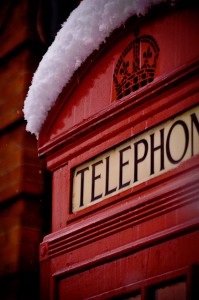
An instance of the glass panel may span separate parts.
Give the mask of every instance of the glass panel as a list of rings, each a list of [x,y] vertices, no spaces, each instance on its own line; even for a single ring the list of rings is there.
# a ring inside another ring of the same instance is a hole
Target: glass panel
[[[186,300],[186,282],[181,282],[177,283],[165,286],[166,287],[157,288],[155,291],[155,300],[180,300]]]
[[[141,300],[141,295],[136,295],[138,296],[131,296],[123,299],[126,300]]]

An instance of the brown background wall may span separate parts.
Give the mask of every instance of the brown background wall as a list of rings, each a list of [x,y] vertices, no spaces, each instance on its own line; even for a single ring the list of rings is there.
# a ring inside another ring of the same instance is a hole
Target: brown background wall
[[[40,40],[36,30],[36,14],[38,8],[36,2],[34,6],[30,5],[30,1],[8,1],[1,4],[0,17],[0,39],[1,43],[0,52],[0,272],[1,280],[0,289],[1,299],[25,299],[28,293],[30,299],[37,299],[39,288],[39,277],[38,246],[41,240],[43,232],[42,217],[42,211],[44,195],[44,169],[43,162],[38,159],[36,139],[25,131],[25,124],[22,111],[23,104],[31,79],[33,73],[45,49]]]
[[[8,1],[1,1],[0,6],[0,119],[0,299],[39,299],[39,244],[46,233],[50,231],[50,218],[51,196],[50,177],[45,170],[44,162],[38,158],[36,138],[25,131],[25,124],[22,111],[24,100],[34,72],[39,62],[47,49],[60,25],[72,9],[77,5],[78,1],[73,1],[73,4],[67,4],[62,1],[44,1],[12,0]],[[57,5],[56,16],[52,6]]]

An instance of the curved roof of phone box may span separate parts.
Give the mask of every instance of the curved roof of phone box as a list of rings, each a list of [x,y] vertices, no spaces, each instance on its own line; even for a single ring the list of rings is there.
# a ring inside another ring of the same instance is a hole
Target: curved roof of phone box
[[[70,15],[56,36],[54,41],[43,57],[33,77],[32,82],[25,100],[23,110],[25,119],[27,122],[26,130],[34,134],[38,137],[40,129],[48,113],[64,87],[69,81],[74,73],[93,51],[97,49],[115,29],[120,27],[128,18],[134,15],[146,15],[148,10],[153,6],[165,1],[166,0],[101,0],[97,1],[91,0],[83,0],[80,4]]]

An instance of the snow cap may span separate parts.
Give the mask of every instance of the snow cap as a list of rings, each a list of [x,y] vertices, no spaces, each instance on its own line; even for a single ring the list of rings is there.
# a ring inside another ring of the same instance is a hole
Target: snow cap
[[[54,41],[43,57],[33,77],[32,82],[25,100],[23,109],[24,117],[27,122],[26,130],[34,134],[38,137],[40,129],[48,113],[65,85],[67,84],[74,73],[92,52],[97,49],[114,30],[119,27],[130,17],[134,15],[145,15],[150,7],[166,0],[83,0],[80,4],[70,15],[56,36]]]

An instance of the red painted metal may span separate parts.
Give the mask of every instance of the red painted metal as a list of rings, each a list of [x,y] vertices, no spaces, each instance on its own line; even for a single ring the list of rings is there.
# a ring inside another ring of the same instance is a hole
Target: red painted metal
[[[151,83],[119,100],[115,100],[113,81],[113,74],[116,62],[127,45],[134,38],[135,20],[116,32],[98,52],[93,54],[84,65],[75,75],[71,83],[63,91],[49,115],[41,131],[38,142],[39,154],[45,157],[48,169],[53,173],[52,194],[52,233],[44,238],[40,249],[41,271],[41,299],[161,299],[197,299],[197,288],[193,283],[198,280],[199,250],[199,210],[198,201],[199,155],[195,156],[182,163],[177,167],[165,173],[75,213],[71,213],[72,172],[75,167],[132,137],[171,119],[199,103],[199,45],[198,41],[199,25],[198,10],[186,9],[167,13],[162,17],[158,16],[142,19],[139,25],[139,35],[150,34],[158,43],[160,49],[155,78]],[[168,29],[172,29],[172,34],[168,35]]]

